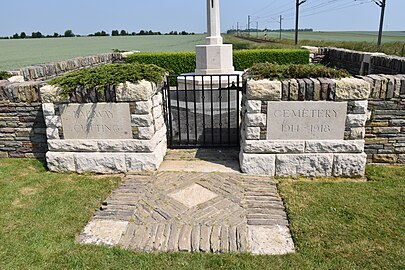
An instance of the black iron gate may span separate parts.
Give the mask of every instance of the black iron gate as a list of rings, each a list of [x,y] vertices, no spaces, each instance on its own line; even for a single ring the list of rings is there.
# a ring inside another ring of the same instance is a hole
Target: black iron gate
[[[168,147],[173,148],[221,147],[232,147],[239,146],[240,136],[239,125],[240,127],[240,103],[242,87],[242,78],[238,75],[232,74],[230,75],[191,75],[169,76],[168,75],[164,90],[164,99],[166,119],[166,124],[168,128]]]

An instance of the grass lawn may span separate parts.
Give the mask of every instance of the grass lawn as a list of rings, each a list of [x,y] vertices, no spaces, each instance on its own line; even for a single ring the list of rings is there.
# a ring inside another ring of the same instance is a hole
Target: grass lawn
[[[75,239],[99,205],[119,183],[120,179],[116,177],[99,177],[51,173],[46,171],[41,163],[35,160],[23,159],[0,159],[0,269],[404,269],[405,265],[405,213],[404,209],[405,183],[405,167],[368,167],[369,182],[320,180],[310,181],[300,180],[296,181],[284,180],[279,183],[279,189],[287,206],[293,237],[299,252],[283,256],[258,256],[230,254],[224,255],[190,254],[138,254],[120,249],[76,244]]]

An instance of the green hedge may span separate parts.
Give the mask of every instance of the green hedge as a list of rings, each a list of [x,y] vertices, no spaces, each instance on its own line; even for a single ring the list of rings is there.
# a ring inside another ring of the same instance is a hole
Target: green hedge
[[[233,55],[234,65],[236,70],[245,70],[252,67],[254,64],[261,63],[270,63],[282,65],[287,64],[309,64],[309,50],[293,49],[258,49],[256,50],[246,50],[234,51]]]
[[[191,73],[195,71],[196,67],[196,56],[195,52],[165,52],[153,53],[143,52],[141,53],[137,53],[129,56],[126,60],[127,63],[136,63],[153,64],[165,69],[171,74],[175,75],[180,74],[187,73]]]
[[[266,62],[278,64],[305,64],[309,63],[309,53],[307,50],[291,49],[259,49],[257,50],[241,50],[233,52],[234,64],[235,69],[241,71],[245,70],[251,67],[256,63],[264,63]],[[167,70],[170,74],[174,75],[194,72],[196,68],[196,52],[162,52],[160,53],[137,53],[130,56],[126,59],[126,63],[133,63],[137,62],[139,63],[154,64]]]
[[[297,64],[280,65],[276,64],[266,63],[259,63],[252,66],[246,73],[246,78],[257,79],[257,80],[262,79],[280,80],[296,78],[296,79],[303,78],[315,78],[319,77],[326,78],[342,78],[351,76],[347,71],[343,70],[338,70],[321,65]]]
[[[0,80],[8,79],[8,78],[12,77],[12,74],[8,73],[10,72],[4,71],[0,71]]]

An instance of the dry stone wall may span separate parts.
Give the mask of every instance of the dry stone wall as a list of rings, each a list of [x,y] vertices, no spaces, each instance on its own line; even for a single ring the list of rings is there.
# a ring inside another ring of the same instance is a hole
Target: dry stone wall
[[[39,89],[45,83],[39,82],[32,82],[12,83],[6,80],[0,81],[0,157],[20,158],[23,157],[34,157],[40,159],[44,159],[47,151],[45,124],[42,111],[41,101],[39,95]]]
[[[69,60],[51,63],[36,65],[22,68],[18,70],[13,72],[16,76],[17,75],[23,76],[25,81],[38,80],[47,80],[64,74],[69,72],[76,71],[80,69],[94,67],[106,64],[121,62],[123,58],[121,53],[109,53],[107,54],[102,54],[91,56],[83,57],[79,57]]]
[[[369,99],[369,106],[370,116],[366,126],[365,150],[368,156],[367,161],[371,163],[405,164],[405,79],[405,75],[397,75],[393,76],[387,75],[367,75],[369,76],[359,77],[369,82],[371,86],[371,93]]]
[[[393,75],[398,74],[405,74],[405,57],[394,56],[390,56],[383,53],[377,53],[363,52],[337,48],[329,48],[318,48],[318,51],[312,54],[314,60],[321,58],[323,64],[336,67],[341,69],[345,69],[353,75],[383,74]],[[311,47],[313,51],[316,50],[316,47]]]

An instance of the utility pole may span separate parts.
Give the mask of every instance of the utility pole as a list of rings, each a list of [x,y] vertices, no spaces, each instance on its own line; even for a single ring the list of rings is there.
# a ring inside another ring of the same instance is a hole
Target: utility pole
[[[250,29],[251,21],[251,17],[252,16],[248,15],[248,35],[250,38]]]
[[[237,36],[239,36],[239,22],[237,22]]]
[[[259,22],[257,22],[256,25],[256,38],[259,38]]]
[[[281,41],[282,37],[282,22],[283,18],[282,15],[280,15],[279,19],[280,29],[279,38]]]
[[[384,18],[385,14],[386,0],[374,0],[374,1],[381,9],[380,24],[379,28],[378,41],[378,48],[381,49],[382,34],[383,30],[383,26]]]
[[[308,1],[306,0],[296,0],[296,17],[295,34],[295,45],[299,44],[298,43],[298,35],[299,19],[299,9],[300,5],[301,5],[306,2]]]

